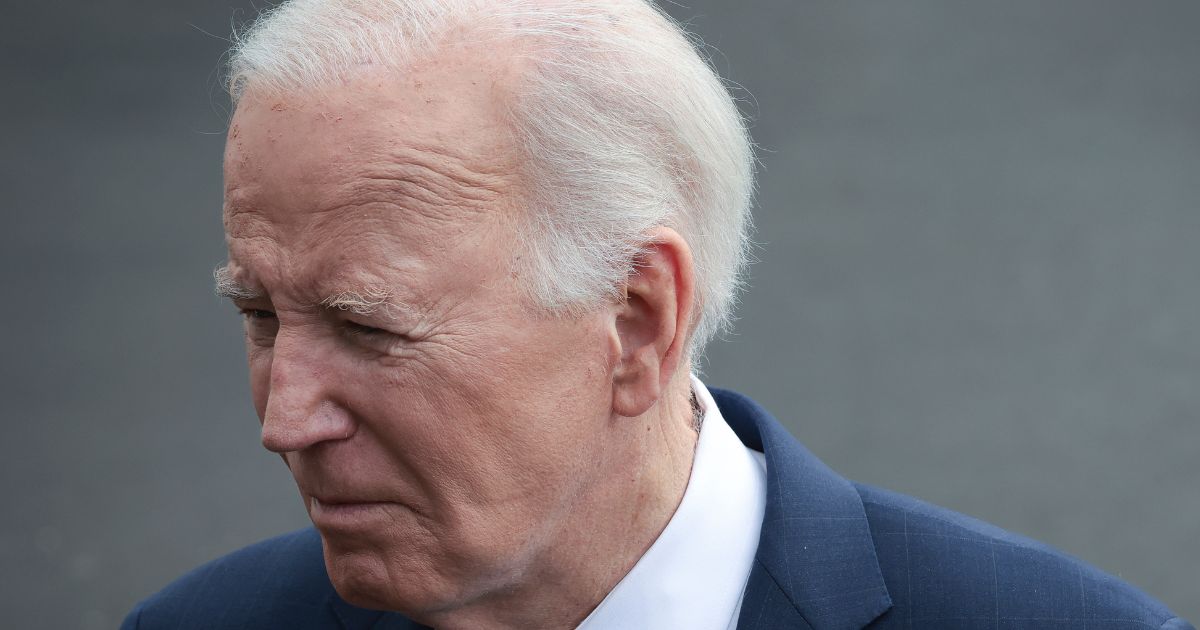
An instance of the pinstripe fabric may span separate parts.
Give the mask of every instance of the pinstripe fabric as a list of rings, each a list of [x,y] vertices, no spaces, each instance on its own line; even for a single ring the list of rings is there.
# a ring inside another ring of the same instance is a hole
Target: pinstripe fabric
[[[971,518],[894,493],[845,480],[819,462],[762,408],[739,394],[710,388],[723,414],[745,444],[765,451],[768,464],[768,511],[739,622],[739,629],[802,628],[817,630],[869,629],[1118,630],[1195,630],[1189,623],[1174,616],[1165,606],[1131,586],[1054,549]]]

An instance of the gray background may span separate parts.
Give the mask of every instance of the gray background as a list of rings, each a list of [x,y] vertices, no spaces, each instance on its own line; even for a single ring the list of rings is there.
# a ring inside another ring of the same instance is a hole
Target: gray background
[[[935,501],[1051,543],[1142,586],[1191,619],[1200,619],[1200,385],[1200,246],[1200,4],[1193,1],[816,2],[692,0],[671,8],[717,49],[716,66],[739,84],[762,151],[757,256],[737,333],[711,349],[706,380],[742,390],[774,410],[809,447],[846,475]],[[237,315],[211,295],[209,272],[222,258],[219,163],[227,114],[217,66],[231,22],[253,15],[248,2],[29,2],[10,9],[3,39],[3,223],[0,258],[4,294],[0,461],[0,611],[6,627],[101,628],[115,625],[134,602],[201,561],[307,522],[285,469],[260,447],[247,389]]]

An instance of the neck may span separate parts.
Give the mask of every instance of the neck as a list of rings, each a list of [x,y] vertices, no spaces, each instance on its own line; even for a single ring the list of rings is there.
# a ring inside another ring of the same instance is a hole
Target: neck
[[[659,536],[678,508],[688,483],[698,436],[691,403],[690,379],[686,372],[674,380],[663,399],[639,418],[612,417],[605,436],[595,447],[610,455],[599,460],[590,484],[541,550],[541,555],[516,582],[467,606],[418,620],[441,629],[468,628],[573,628],[582,622],[639,560]]]

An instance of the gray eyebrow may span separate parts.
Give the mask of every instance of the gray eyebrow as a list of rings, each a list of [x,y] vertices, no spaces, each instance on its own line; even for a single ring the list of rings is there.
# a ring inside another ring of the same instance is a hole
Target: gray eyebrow
[[[410,316],[415,312],[411,307],[396,300],[392,292],[379,286],[372,285],[354,290],[341,291],[321,300],[319,305],[328,309],[344,311],[364,316],[380,314],[393,318],[399,313]],[[248,286],[234,279],[232,272],[227,264],[215,268],[213,274],[216,294],[221,297],[237,301],[248,301],[264,298],[265,294],[262,290]]]
[[[213,272],[215,294],[226,299],[246,301],[258,299],[263,297],[263,292],[245,285],[235,280],[227,264],[216,267]]]
[[[369,287],[361,290],[351,291],[343,291],[325,298],[320,303],[323,307],[350,312],[360,315],[367,315],[374,314],[389,306],[393,296],[389,291],[378,287]]]
[[[415,310],[409,305],[397,299],[392,291],[377,285],[372,285],[352,290],[341,291],[324,299],[319,304],[325,308],[344,311],[364,316],[377,314],[385,316],[391,319],[396,319],[398,314],[409,318],[415,316]]]

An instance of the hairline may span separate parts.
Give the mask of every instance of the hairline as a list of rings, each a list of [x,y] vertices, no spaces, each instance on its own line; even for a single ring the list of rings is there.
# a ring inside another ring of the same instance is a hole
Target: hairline
[[[408,3],[382,1],[368,9],[332,4],[287,3],[261,16],[247,32],[235,34],[228,85],[235,104],[245,92],[281,93],[335,86],[355,60],[367,58],[394,72],[437,57],[468,33],[519,42],[505,60],[525,85],[507,95],[507,118],[519,137],[518,149],[532,171],[529,210],[521,219],[518,249],[526,254],[512,261],[523,269],[522,292],[547,313],[582,313],[617,295],[634,258],[647,241],[637,235],[659,225],[677,229],[693,248],[698,279],[691,345],[698,356],[707,342],[729,327],[748,261],[749,208],[754,186],[754,148],[735,102],[694,36],[650,0],[631,0],[627,6],[579,10],[570,2],[547,1],[549,22],[539,22],[523,1],[486,3],[464,2],[439,6],[415,1]],[[627,139],[636,130],[665,133],[660,144]],[[324,48],[305,44],[313,33],[328,37]],[[618,171],[632,176],[617,189],[610,180]],[[646,160],[627,163],[623,159],[647,149]],[[580,143],[592,132],[600,144],[587,147]],[[678,81],[682,91],[662,87],[664,81]],[[614,107],[605,105],[608,94],[621,96]],[[615,65],[603,60],[611,50],[619,60]],[[646,59],[646,64],[629,65],[631,59]],[[614,210],[629,208],[620,218]]]

